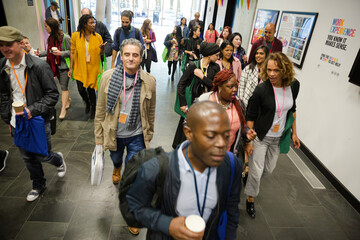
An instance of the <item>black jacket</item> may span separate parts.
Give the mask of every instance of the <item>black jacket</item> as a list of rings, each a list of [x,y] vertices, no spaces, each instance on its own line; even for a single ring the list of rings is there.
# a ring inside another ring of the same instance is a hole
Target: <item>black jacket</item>
[[[267,80],[256,87],[251,98],[249,100],[246,117],[246,121],[254,121],[254,128],[256,132],[259,139],[262,140],[266,135],[272,125],[276,109],[274,91],[272,87],[271,82]],[[292,112],[296,112],[296,100],[299,90],[300,85],[299,81],[296,80],[291,83],[291,89],[293,97],[293,105],[291,109]]]
[[[194,19],[190,21],[188,27],[189,25],[189,31],[191,32],[193,27],[197,25],[196,24],[195,19]],[[199,20],[199,24],[201,28],[200,31],[202,36],[203,36],[204,30],[204,25],[203,21]]]
[[[220,66],[216,63],[210,62],[208,66],[207,73],[207,77],[205,76],[201,81],[200,79],[196,77],[194,85],[192,91],[192,101],[193,103],[194,99],[198,97],[205,92],[205,88],[206,86],[209,92],[212,87],[214,76],[220,71]],[[196,66],[194,62],[190,62],[179,81],[178,86],[178,92],[180,104],[180,106],[185,106],[187,105],[185,95],[185,91],[186,87],[190,85],[194,76],[194,71],[196,68]],[[199,68],[200,66],[200,59],[199,61]]]
[[[112,38],[106,26],[103,22],[99,21],[96,21],[95,30],[95,32],[99,34],[102,38],[104,43],[107,42],[104,49],[105,56],[107,57],[112,55],[112,47],[111,47],[113,40],[112,42]],[[102,59],[103,61],[103,58]]]
[[[131,188],[126,196],[128,200],[130,211],[134,212],[135,216],[142,225],[148,228],[147,239],[158,240],[172,239],[168,233],[170,221],[177,216],[176,209],[176,204],[181,184],[180,180],[179,161],[177,153],[178,148],[168,154],[169,160],[168,170],[164,184],[162,201],[161,205],[161,209],[151,207],[151,201],[156,190],[156,181],[159,170],[159,164],[156,157],[144,163],[139,169],[137,177]],[[218,195],[218,202],[216,208],[214,208],[207,222],[204,239],[216,239],[217,233],[216,234],[219,218],[223,211],[227,208],[227,217],[226,240],[235,240],[239,219],[239,210],[238,205],[240,200],[241,182],[241,178],[236,176],[241,176],[242,168],[242,163],[238,158],[234,157],[235,167],[235,173],[230,195],[227,204],[225,204],[231,176],[231,164],[228,156],[226,156],[222,164],[217,169],[217,176],[216,180]]]
[[[28,76],[27,85],[25,91],[27,108],[30,110],[32,116],[36,116],[41,115],[46,122],[50,119],[53,109],[58,101],[59,95],[54,79],[54,77],[49,65],[44,61],[36,57],[26,54],[24,56],[28,71]],[[6,67],[7,58],[2,58],[0,61],[0,97],[1,101],[0,106],[0,113],[3,120],[9,125],[11,118],[12,101],[10,77],[9,76],[6,69],[11,72],[13,70]],[[26,69],[23,74],[26,75]]]

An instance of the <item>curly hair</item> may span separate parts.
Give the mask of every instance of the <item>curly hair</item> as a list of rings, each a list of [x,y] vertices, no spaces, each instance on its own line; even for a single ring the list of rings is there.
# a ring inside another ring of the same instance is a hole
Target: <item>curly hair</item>
[[[223,38],[223,33],[225,29],[228,29],[229,35],[228,34],[228,39],[225,40],[228,40],[229,40],[231,35],[232,35],[232,30],[230,26],[225,26],[222,31],[219,37],[220,38],[224,39],[225,41],[224,36]]]
[[[260,77],[263,81],[267,81],[268,80],[267,69],[268,63],[270,60],[275,61],[276,65],[280,68],[281,75],[282,81],[281,79],[281,84],[283,87],[292,85],[291,84],[293,80],[294,82],[294,78],[295,72],[293,66],[293,64],[286,55],[280,52],[275,52],[277,53],[270,53],[268,57],[265,61],[260,72]]]
[[[85,28],[87,24],[90,19],[94,19],[94,20],[96,19],[92,16],[87,14],[82,16],[81,16],[79,20],[79,24],[77,28],[77,31],[80,32],[80,38],[82,33],[83,34],[85,35]],[[95,35],[95,31],[91,34]]]
[[[211,91],[218,92],[218,87],[221,86],[227,82],[234,77],[235,77],[236,80],[236,76],[232,70],[228,69],[224,69],[224,70],[218,72],[215,76],[213,80],[213,86],[211,90]],[[241,106],[238,99],[236,98],[232,100],[232,101],[238,113],[239,118],[241,123],[241,127],[243,131],[245,128],[245,118],[241,108]]]
[[[58,21],[53,18],[49,18],[45,20],[45,23],[50,27],[51,31],[50,35],[48,39],[48,41],[50,37],[51,38],[53,39],[55,43],[60,44],[61,44],[62,39],[64,34],[62,30],[61,31],[60,26],[58,22]]]

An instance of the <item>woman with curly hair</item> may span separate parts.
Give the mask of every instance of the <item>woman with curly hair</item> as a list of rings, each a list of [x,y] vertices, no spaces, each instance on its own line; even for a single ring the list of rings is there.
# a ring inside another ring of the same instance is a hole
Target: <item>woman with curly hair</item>
[[[266,60],[260,73],[260,78],[264,81],[256,87],[250,100],[247,109],[247,126],[256,131],[257,135],[253,142],[253,153],[249,160],[249,174],[244,192],[247,196],[246,207],[247,212],[253,219],[255,215],[254,199],[259,193],[260,181],[263,176],[272,173],[276,165],[277,160],[280,153],[287,153],[283,146],[287,144],[287,151],[290,144],[291,137],[295,148],[300,148],[300,142],[297,136],[296,123],[296,105],[295,101],[297,97],[300,83],[294,77],[294,71],[292,63],[285,54],[277,52],[278,53],[271,53]]]
[[[58,119],[64,119],[66,115],[66,111],[70,106],[71,100],[69,97],[69,92],[68,88],[69,80],[67,73],[69,70],[65,60],[66,57],[70,57],[70,36],[64,33],[60,28],[59,22],[53,18],[49,18],[45,20],[45,30],[49,33],[47,50],[43,52],[39,53],[36,52],[34,53],[40,57],[46,56],[46,60],[48,64],[49,64],[54,76],[58,79],[62,92],[62,105],[60,114]]]
[[[222,42],[225,40],[230,40],[230,36],[232,35],[232,30],[230,26],[225,26],[220,34],[220,35],[216,42],[217,45],[221,46]]]
[[[76,32],[71,35],[71,53],[70,57],[71,61],[70,68],[68,75],[69,77],[73,76],[77,83],[78,90],[83,100],[85,101],[86,105],[85,113],[89,113],[91,110],[90,119],[94,119],[96,106],[96,96],[95,91],[97,88],[97,77],[100,73],[101,56],[103,53],[106,42],[104,44],[101,36],[95,32],[95,20],[93,16],[89,15],[83,15],[79,20],[79,24]]]
[[[144,70],[144,65],[146,66],[146,70],[149,74],[150,72],[152,57],[152,51],[156,51],[151,44],[156,41],[156,39],[154,31],[152,29],[152,23],[150,19],[145,19],[147,20],[144,20],[141,30],[142,35],[144,40],[146,51],[144,51],[145,55],[144,54],[143,59],[141,65]]]

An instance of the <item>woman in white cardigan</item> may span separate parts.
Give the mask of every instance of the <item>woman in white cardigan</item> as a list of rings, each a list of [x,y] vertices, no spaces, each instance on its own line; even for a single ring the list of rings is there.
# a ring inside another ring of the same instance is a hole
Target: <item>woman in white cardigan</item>
[[[265,61],[269,54],[269,50],[268,50],[267,46],[263,45],[257,48],[254,56],[252,60],[251,58],[251,64],[247,65],[242,72],[239,85],[238,94],[239,97],[243,102],[246,108],[247,106],[250,98],[257,85],[262,81],[259,77],[260,70],[262,65]]]

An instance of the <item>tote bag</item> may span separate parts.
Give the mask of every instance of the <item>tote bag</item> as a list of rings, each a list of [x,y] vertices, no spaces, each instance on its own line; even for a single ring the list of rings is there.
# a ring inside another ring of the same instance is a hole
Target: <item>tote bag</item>
[[[45,123],[44,119],[40,116],[33,117],[29,119],[26,111],[24,109],[24,117],[21,115],[15,115],[16,121],[16,125],[14,137],[14,141],[15,145],[29,152],[46,156],[50,155],[48,153],[47,139],[45,129]]]

